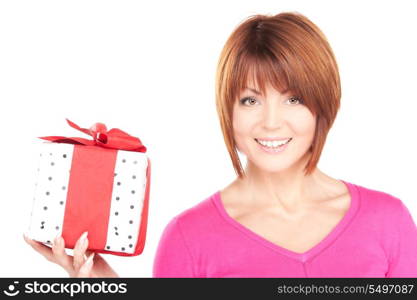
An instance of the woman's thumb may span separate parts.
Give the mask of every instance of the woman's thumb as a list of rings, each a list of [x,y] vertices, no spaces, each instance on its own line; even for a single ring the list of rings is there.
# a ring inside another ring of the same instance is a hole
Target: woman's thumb
[[[78,272],[77,277],[81,277],[85,278],[87,277],[91,277],[91,272],[94,261],[93,260],[95,253],[94,253],[90,255],[85,262],[81,267]]]

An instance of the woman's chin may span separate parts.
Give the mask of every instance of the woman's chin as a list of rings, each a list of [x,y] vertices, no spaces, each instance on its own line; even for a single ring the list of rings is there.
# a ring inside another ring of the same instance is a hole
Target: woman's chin
[[[259,161],[253,162],[253,163],[259,171],[267,173],[280,173],[285,171],[289,169],[292,165],[291,163],[276,162],[272,162],[268,160],[263,160],[265,161]]]

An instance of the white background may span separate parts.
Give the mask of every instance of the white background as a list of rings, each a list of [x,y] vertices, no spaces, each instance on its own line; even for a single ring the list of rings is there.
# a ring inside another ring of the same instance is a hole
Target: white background
[[[299,11],[320,27],[329,40],[338,61],[342,83],[342,105],[318,166],[330,176],[391,194],[401,199],[417,220],[416,159],[416,103],[415,83],[417,64],[416,19],[412,1],[393,2],[371,1],[227,1],[215,2],[186,1],[0,1],[0,74],[1,182],[0,218],[1,222],[0,277],[66,277],[66,271],[47,261],[23,241],[22,234],[27,224],[31,207],[37,158],[34,146],[39,136],[58,135],[88,137],[66,125],[65,117],[85,128],[96,122],[103,122],[110,128],[116,127],[140,138],[145,145],[152,160],[152,181],[147,240],[143,254],[136,257],[104,256],[122,277],[151,277],[153,260],[162,230],[173,216],[203,200],[231,182],[236,177],[223,140],[215,108],[214,79],[218,57],[227,38],[238,24],[252,14],[274,14],[285,11]]]

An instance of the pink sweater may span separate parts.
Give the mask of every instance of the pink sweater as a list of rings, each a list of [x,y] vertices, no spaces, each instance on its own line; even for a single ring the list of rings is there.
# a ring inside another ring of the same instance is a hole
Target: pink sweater
[[[349,209],[343,218],[331,232],[318,244],[304,253],[297,253],[276,245],[250,230],[229,216],[221,202],[219,191],[173,218],[165,228],[160,240],[155,257],[152,277],[332,277],[417,277],[417,228],[408,209],[401,200],[387,193],[367,188],[341,180],[348,186],[352,201]]]

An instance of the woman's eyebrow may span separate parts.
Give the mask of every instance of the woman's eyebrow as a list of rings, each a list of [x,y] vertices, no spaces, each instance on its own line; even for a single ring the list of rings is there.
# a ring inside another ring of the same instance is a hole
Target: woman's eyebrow
[[[245,88],[253,92],[258,95],[261,95],[261,93],[255,89],[247,87]]]
[[[255,89],[248,87],[245,88],[253,92],[258,95],[261,95],[261,93]],[[280,93],[285,94],[290,91],[289,90],[289,89],[286,89]]]

